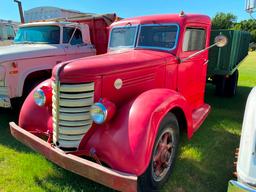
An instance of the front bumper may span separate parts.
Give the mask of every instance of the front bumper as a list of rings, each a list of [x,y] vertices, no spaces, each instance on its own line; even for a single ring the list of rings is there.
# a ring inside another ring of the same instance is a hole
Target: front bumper
[[[87,178],[116,190],[125,191],[137,191],[137,176],[128,174],[110,169],[98,164],[79,157],[71,154],[67,154],[63,151],[51,145],[45,141],[38,137],[23,129],[17,125],[13,121],[8,125],[10,125],[11,134],[18,140],[29,147],[45,156],[47,159],[55,163],[61,167],[75,173]]]
[[[254,188],[244,184],[237,181],[231,180],[230,182],[229,180],[228,191],[229,192],[256,192],[256,188]]]

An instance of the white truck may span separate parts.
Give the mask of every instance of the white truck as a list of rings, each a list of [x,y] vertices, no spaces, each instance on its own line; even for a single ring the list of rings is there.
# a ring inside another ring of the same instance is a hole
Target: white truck
[[[238,161],[236,165],[236,172],[238,180],[230,180],[228,187],[228,192],[256,192],[256,87],[254,87],[250,93],[247,100],[244,116],[241,136],[239,149],[238,156]],[[245,0],[246,6],[246,11],[251,15],[256,12],[256,0]]]
[[[236,166],[238,181],[230,180],[229,185],[228,192],[256,192],[256,99],[255,101],[256,95],[256,86],[251,92],[248,97],[244,116],[241,136],[239,149],[237,166]]]
[[[11,108],[13,102],[23,100],[27,95],[37,84],[50,77],[52,68],[58,63],[70,60],[94,55],[103,53],[107,51],[108,31],[108,27],[116,18],[116,14],[96,15],[87,15],[72,18],[52,21],[44,21],[24,24],[20,26],[16,35],[13,45],[0,47],[0,107],[7,108]]]

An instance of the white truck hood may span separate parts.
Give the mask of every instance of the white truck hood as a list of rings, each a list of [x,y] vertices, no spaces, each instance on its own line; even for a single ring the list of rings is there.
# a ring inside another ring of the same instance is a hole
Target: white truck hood
[[[12,61],[20,59],[34,58],[36,57],[53,56],[60,55],[64,54],[64,50],[62,45],[58,45],[40,44],[15,44],[8,46],[4,46],[0,47],[0,63],[8,61]]]

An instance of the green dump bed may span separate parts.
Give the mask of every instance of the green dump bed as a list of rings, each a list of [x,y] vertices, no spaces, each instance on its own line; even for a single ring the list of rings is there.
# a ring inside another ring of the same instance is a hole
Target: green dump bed
[[[221,48],[219,48],[216,46],[210,49],[209,52],[208,74],[208,76],[219,75],[229,75],[233,73],[237,68],[239,64],[248,54],[250,39],[250,35],[248,32],[233,30],[213,30],[211,33],[211,44],[214,44],[214,40],[216,36],[220,34],[225,35],[228,39],[228,43],[225,47]]]

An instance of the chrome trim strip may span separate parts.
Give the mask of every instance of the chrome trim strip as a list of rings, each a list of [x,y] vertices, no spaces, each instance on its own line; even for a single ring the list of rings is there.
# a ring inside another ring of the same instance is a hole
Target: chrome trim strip
[[[59,99],[60,87],[60,74],[61,70],[69,63],[64,63],[66,64],[59,65],[56,70],[55,82],[56,92],[55,97],[56,95],[55,107],[57,108],[55,109],[56,115],[56,122],[54,122],[56,131],[55,138],[56,136],[56,143],[55,143],[57,146],[59,135],[59,112],[60,114],[59,107],[59,101],[60,97]]]

